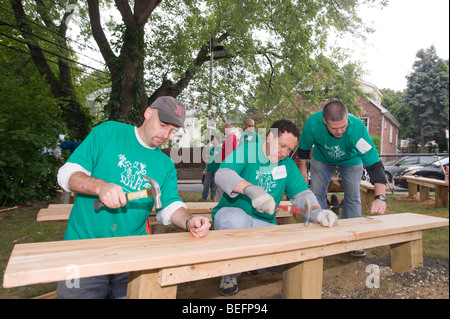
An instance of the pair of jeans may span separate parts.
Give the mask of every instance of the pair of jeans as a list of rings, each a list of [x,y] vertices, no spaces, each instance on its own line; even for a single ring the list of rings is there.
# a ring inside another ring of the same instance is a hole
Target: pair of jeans
[[[341,219],[361,217],[361,213],[362,209],[360,195],[360,186],[363,169],[363,163],[353,166],[343,166],[326,164],[311,158],[310,166],[311,182],[311,190],[316,197],[322,209],[327,209],[327,204],[326,199],[328,187],[334,172],[337,166],[344,186],[344,198]]]
[[[212,171],[210,172],[206,172],[204,180],[204,186],[202,194],[202,199],[206,200],[208,197],[209,190],[211,189],[211,200],[212,200],[216,197],[217,187],[214,180],[216,171]]]
[[[68,282],[64,281],[58,282],[57,293],[59,299],[125,299],[127,295],[127,290],[129,273],[125,273],[74,279]]]
[[[235,207],[222,207],[216,214],[214,218],[214,229],[218,230],[223,229],[231,229],[250,228],[254,227],[275,226],[274,224],[255,218],[245,213],[242,209]],[[233,277],[237,277],[241,274],[239,273],[227,275]]]
[[[241,209],[237,207],[222,207],[216,214],[214,218],[214,229],[218,230],[223,229],[234,229],[247,228],[269,226],[274,226],[276,225],[251,216],[246,213]]]

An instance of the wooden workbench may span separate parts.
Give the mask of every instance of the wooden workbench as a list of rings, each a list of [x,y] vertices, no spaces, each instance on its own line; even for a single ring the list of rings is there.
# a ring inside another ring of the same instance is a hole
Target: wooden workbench
[[[409,196],[417,196],[417,187],[419,187],[419,192],[420,194],[419,201],[423,202],[430,199],[430,189],[433,188],[435,189],[435,208],[444,208],[448,207],[449,189],[449,183],[442,180],[435,179],[415,176],[401,176],[408,181],[408,190]]]
[[[128,293],[128,298],[176,298],[177,283],[192,281],[257,269],[281,265],[286,265],[283,282],[283,298],[321,298],[323,257],[355,250],[387,245],[391,245],[391,266],[394,271],[401,272],[409,271],[423,263],[422,250],[422,230],[449,225],[449,219],[407,213],[341,220],[337,226],[330,228],[313,223],[307,228],[302,224],[293,224],[255,228],[211,231],[207,237],[200,239],[193,238],[189,233],[175,233],[145,236],[64,241],[23,244],[15,245],[5,271],[3,287],[6,288],[66,280],[75,267],[80,277],[86,277],[125,272],[131,272]]]

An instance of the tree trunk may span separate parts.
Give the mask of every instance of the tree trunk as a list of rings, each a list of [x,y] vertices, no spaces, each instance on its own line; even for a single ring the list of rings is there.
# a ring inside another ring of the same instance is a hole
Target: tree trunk
[[[99,47],[111,74],[112,88],[109,102],[105,107],[110,119],[127,122],[139,125],[142,119],[143,113],[147,105],[147,97],[144,84],[144,27],[150,15],[161,0],[143,1],[145,0],[136,0],[134,7],[134,15],[127,0],[116,0],[116,5],[126,26],[126,29],[123,35],[123,42],[119,57],[114,54],[100,24],[99,0],[88,0],[89,12],[90,19],[93,35]]]
[[[155,8],[160,4],[162,0],[135,0],[134,15],[126,0],[116,0],[116,5],[126,26],[126,30],[123,36],[123,44],[119,57],[115,56],[103,31],[101,26],[98,0],[88,0],[90,20],[93,34],[111,73],[112,87],[110,99],[105,108],[110,118],[135,124],[140,124],[146,108],[154,102],[159,96],[168,96],[177,97],[187,86],[203,63],[209,61],[208,53],[209,49],[208,44],[200,49],[192,66],[187,70],[182,78],[175,83],[164,78],[160,86],[148,98],[144,86],[144,25]],[[225,33],[217,39],[220,43],[230,35]]]
[[[27,18],[21,0],[10,0],[18,26],[19,26],[23,37],[26,41],[33,61],[43,79],[48,83],[54,96],[60,101],[59,105],[63,113],[66,122],[69,129],[72,133],[74,139],[81,140],[88,134],[89,117],[85,114],[76,96],[72,81],[71,68],[64,59],[58,57],[58,68],[59,74],[55,75],[47,62],[47,60],[41,48],[34,38],[32,29],[28,22],[34,19]],[[68,13],[64,16],[62,25],[58,28],[53,24],[52,20],[46,17],[46,12],[38,12],[46,25],[50,24],[53,29],[59,29],[59,45],[64,46],[63,52],[69,52],[65,33],[67,29],[65,25],[65,18]],[[38,7],[43,5],[42,1],[36,0]]]

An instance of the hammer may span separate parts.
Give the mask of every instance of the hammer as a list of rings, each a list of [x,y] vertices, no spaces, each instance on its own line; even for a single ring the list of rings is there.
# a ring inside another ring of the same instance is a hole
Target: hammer
[[[150,183],[151,187],[152,188],[147,188],[143,190],[135,192],[125,194],[127,199],[127,201],[150,197],[154,197],[155,203],[155,208],[158,209],[162,208],[161,199],[160,201],[161,193],[160,188],[158,183],[153,179],[149,177],[145,176],[143,177]],[[103,206],[105,206],[103,202],[99,199],[98,199],[94,201],[94,207],[96,210]]]

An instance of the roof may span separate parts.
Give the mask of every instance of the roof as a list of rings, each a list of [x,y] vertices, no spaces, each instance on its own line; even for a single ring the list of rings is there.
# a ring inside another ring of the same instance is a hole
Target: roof
[[[378,97],[377,101],[369,96],[366,97],[369,102],[371,103],[380,110],[381,114],[387,118],[393,125],[397,127],[397,128],[401,126],[401,125],[391,113],[385,108],[381,105],[382,94],[377,87],[373,84],[369,82],[360,80],[361,81],[357,81],[362,85],[366,92],[374,94]]]

